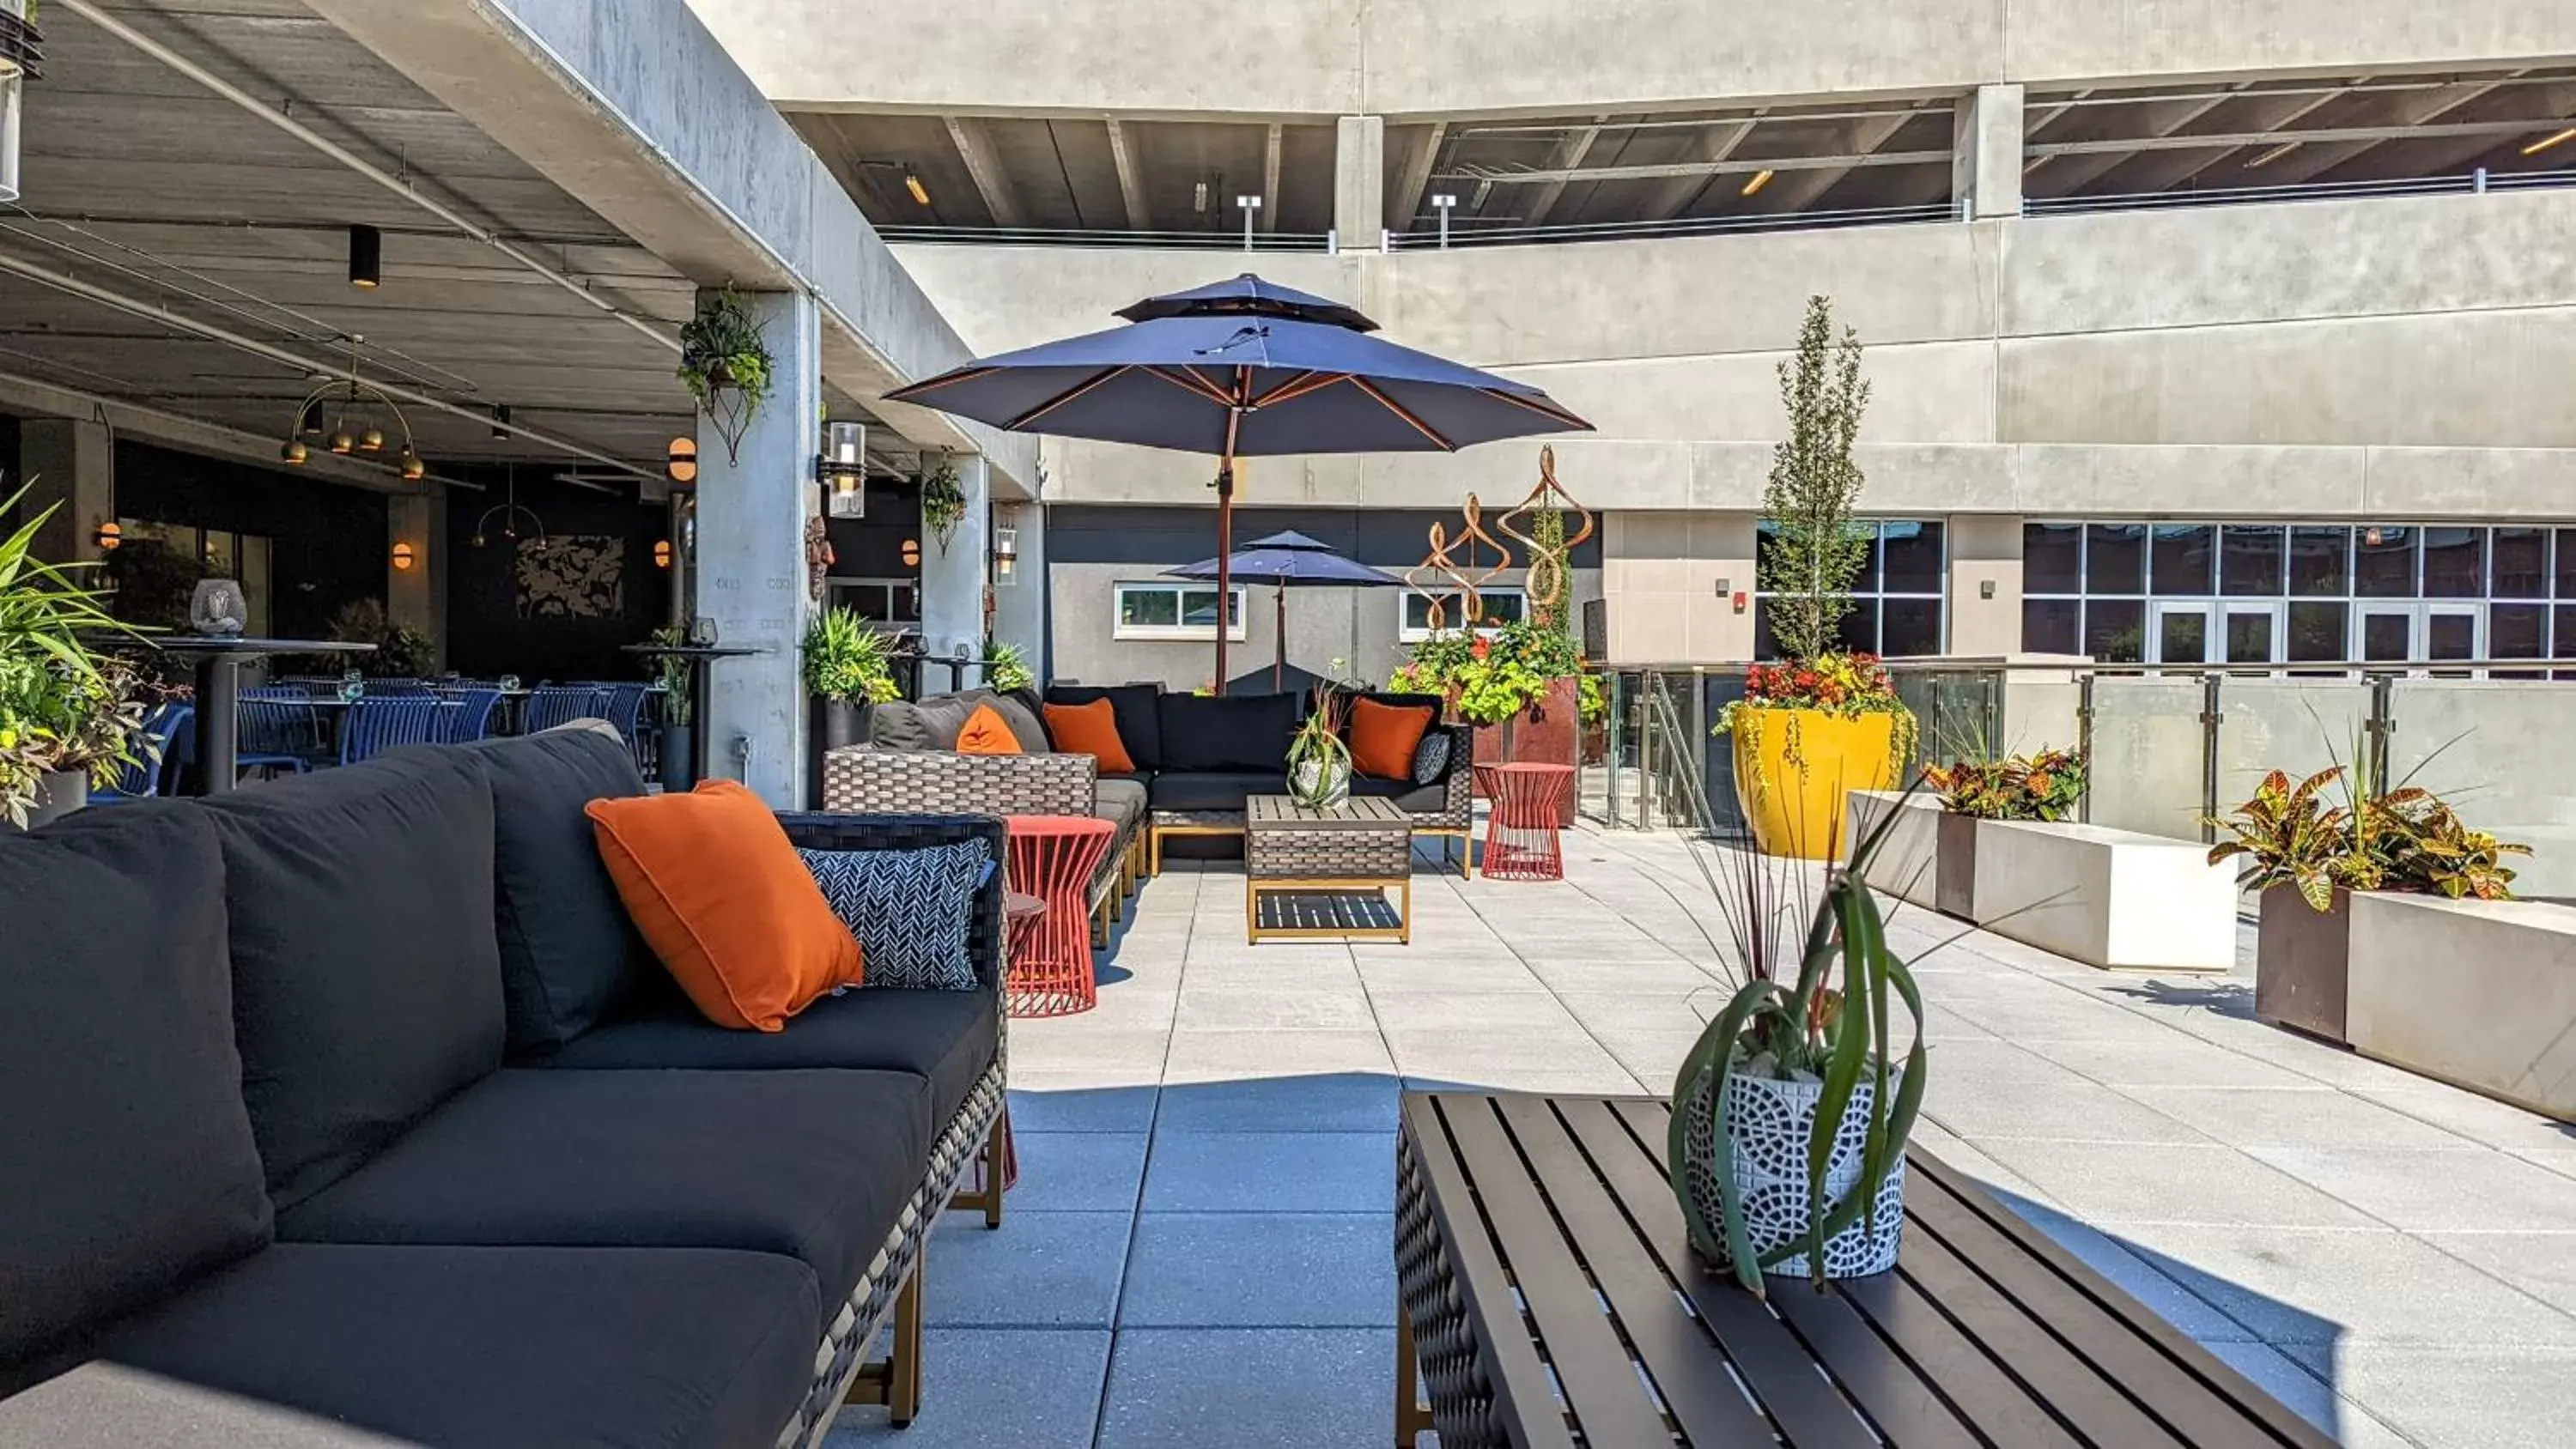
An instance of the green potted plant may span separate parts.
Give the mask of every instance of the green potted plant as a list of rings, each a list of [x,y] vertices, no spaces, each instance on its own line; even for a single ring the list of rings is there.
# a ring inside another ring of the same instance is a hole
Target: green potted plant
[[[836,606],[816,616],[802,639],[802,673],[810,699],[811,744],[809,764],[812,782],[818,799],[824,756],[831,750],[866,743],[869,733],[868,709],[898,697],[884,638],[852,609]]]
[[[90,783],[108,784],[132,757],[142,719],[136,671],[96,651],[99,637],[139,632],[110,616],[105,593],[84,581],[91,564],[51,565],[33,556],[33,540],[55,509],[48,506],[0,542],[0,818],[26,829],[85,804]],[[0,513],[10,512],[27,494],[24,489],[0,502]]]
[[[1806,1276],[1817,1282],[1884,1272],[1895,1264],[1904,1217],[1905,1145],[1927,1086],[1921,996],[1906,964],[1890,949],[1867,871],[1895,816],[1864,837],[1848,870],[1832,872],[1798,942],[1790,931],[1809,876],[1804,866],[1738,851],[1723,880],[1710,873],[1745,979],[1685,1056],[1674,1084],[1667,1171],[1695,1248],[1759,1297],[1766,1272]],[[1906,1006],[1905,1043],[1892,1028],[1891,999]]]
[[[1037,681],[1019,646],[988,638],[984,645],[984,676],[986,684],[995,691],[1009,693],[1034,689]]]
[[[1857,334],[1847,326],[1836,339],[1829,298],[1810,296],[1795,355],[1778,368],[1781,399],[1789,417],[1789,437],[1777,445],[1765,493],[1757,572],[1782,661],[1748,684],[1746,698],[1725,708],[1716,729],[1731,736],[1736,791],[1760,849],[1771,854],[1840,860],[1846,843],[1844,814],[1847,791],[1889,789],[1912,752],[1912,721],[1873,658],[1836,649],[1839,623],[1851,608],[1850,588],[1869,557],[1870,534],[1853,520],[1864,478],[1852,450],[1870,395]]]
[[[921,482],[920,509],[922,524],[935,538],[944,554],[967,509],[967,500],[956,465],[947,455],[942,454],[924,470]]]
[[[731,288],[700,292],[692,319],[681,327],[682,356],[676,373],[703,412],[713,421],[726,444],[729,461],[739,462],[739,443],[771,390],[775,362],[757,323],[739,295]]]
[[[674,654],[653,655],[657,683],[662,687],[661,718],[658,745],[658,778],[666,792],[687,792],[695,788],[694,707],[690,662],[686,657]],[[685,628],[673,624],[652,630],[651,643],[669,648],[687,647],[690,642]]]
[[[1984,759],[1961,759],[1950,764],[1924,767],[1923,782],[1943,805],[1936,825],[1935,909],[1962,919],[1973,919],[1977,821],[2062,822],[2075,817],[2087,786],[2084,762],[2075,751],[2044,748],[2034,754]]]
[[[1292,738],[1287,755],[1290,795],[1301,804],[1316,809],[1334,809],[1347,802],[1352,772],[1352,756],[1344,733],[1349,703],[1340,688],[1327,684],[1316,687],[1313,708]]]

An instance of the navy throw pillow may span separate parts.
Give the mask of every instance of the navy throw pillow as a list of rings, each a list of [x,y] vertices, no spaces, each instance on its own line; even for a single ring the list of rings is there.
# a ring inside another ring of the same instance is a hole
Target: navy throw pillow
[[[1412,782],[1419,787],[1441,782],[1447,775],[1451,762],[1453,738],[1448,729],[1436,724],[1426,730],[1414,754],[1411,772]]]
[[[976,893],[992,865],[985,841],[973,840],[947,845],[904,850],[860,851],[798,850],[833,910],[861,944],[864,958],[863,985],[870,988],[973,990],[979,984],[968,946]]]

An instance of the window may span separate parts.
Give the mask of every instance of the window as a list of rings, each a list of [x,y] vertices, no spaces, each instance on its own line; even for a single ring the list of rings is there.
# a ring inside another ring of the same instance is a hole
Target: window
[[[118,520],[123,539],[129,543],[148,541],[164,545],[184,557],[195,555],[209,576],[228,576],[241,583],[245,606],[247,633],[264,636],[272,632],[272,540],[266,537],[125,517]],[[184,620],[185,597],[178,600]]]
[[[1120,639],[1214,639],[1217,613],[1217,590],[1213,585],[1174,583],[1119,583],[1114,588],[1115,622],[1113,636]],[[1231,641],[1245,640],[1244,587],[1232,587],[1226,637]]]
[[[1938,654],[1945,645],[1946,524],[1938,520],[1884,520],[1856,524],[1869,535],[1870,548],[1851,588],[1852,607],[1839,624],[1838,647],[1894,657]],[[1777,659],[1780,650],[1771,628],[1766,594],[1757,595],[1755,614],[1755,658]]]
[[[1477,627],[1480,633],[1491,633],[1506,625],[1519,622],[1526,617],[1525,593],[1515,586],[1478,589],[1481,617]],[[1430,636],[1430,597],[1407,589],[1399,598],[1399,639],[1406,643],[1418,642]],[[1443,632],[1453,632],[1463,623],[1463,596],[1454,592],[1439,593]]]

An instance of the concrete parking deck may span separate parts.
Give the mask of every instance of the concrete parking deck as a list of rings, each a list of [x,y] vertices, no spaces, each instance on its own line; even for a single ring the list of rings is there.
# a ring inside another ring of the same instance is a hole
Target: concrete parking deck
[[[1414,945],[1246,945],[1236,864],[1149,881],[1103,970],[1099,1009],[1083,1017],[1013,1024],[1009,1052],[1023,1176],[998,1234],[955,1214],[929,1251],[926,1408],[900,1441],[916,1449],[1011,1444],[1015,1449],[1384,1445],[1392,1431],[1392,1140],[1399,1087],[1452,1083],[1542,1092],[1661,1092],[1724,985],[1694,912],[1725,938],[1681,836],[1572,835],[1562,885],[1416,876]],[[1934,1069],[1918,1139],[1989,1182],[2060,1240],[2347,1444],[2503,1449],[2576,1440],[2576,1130],[2253,1022],[2250,979],[2114,977],[1908,909],[1890,931],[1918,961]],[[838,1449],[898,1440],[877,1410],[853,1410],[830,1441]]]

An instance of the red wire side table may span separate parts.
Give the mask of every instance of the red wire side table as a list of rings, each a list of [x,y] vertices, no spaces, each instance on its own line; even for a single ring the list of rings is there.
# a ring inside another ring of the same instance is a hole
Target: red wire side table
[[[1097,1001],[1090,941],[1087,887],[1109,847],[1114,829],[1109,821],[1087,816],[1013,815],[1004,818],[1008,832],[1006,878],[1008,890],[1043,900],[1045,911],[1025,927],[1013,926],[1006,980],[1007,1013],[1019,1017],[1062,1016],[1091,1010]]]
[[[1523,762],[1475,765],[1476,781],[1490,799],[1483,870],[1489,878],[1511,880],[1561,880],[1563,876],[1560,823],[1573,786],[1575,770],[1567,765]]]

